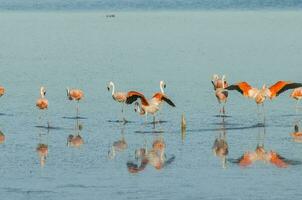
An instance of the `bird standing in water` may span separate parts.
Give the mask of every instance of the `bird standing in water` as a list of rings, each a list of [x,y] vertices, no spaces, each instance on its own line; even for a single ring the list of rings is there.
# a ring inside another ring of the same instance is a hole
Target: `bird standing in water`
[[[36,102],[36,107],[41,110],[46,110],[48,107],[48,101],[45,96],[46,95],[46,91],[45,87],[42,86],[40,89],[40,97]],[[47,122],[48,127],[50,127],[49,122]],[[40,116],[39,118],[41,118]]]
[[[228,91],[224,88],[228,87],[228,84],[226,80],[225,79],[225,75],[223,75],[220,79],[219,76],[216,74],[214,74],[211,82],[212,82],[214,88],[215,94],[216,97],[220,106],[220,108],[219,113],[225,115],[225,105],[227,101],[228,95]],[[221,109],[221,105],[222,103],[222,107]]]
[[[67,88],[66,90],[67,92],[67,96],[70,101],[77,101],[76,112],[76,118],[80,117],[79,116],[79,102],[84,96],[84,94],[82,90],[78,89],[71,89]]]

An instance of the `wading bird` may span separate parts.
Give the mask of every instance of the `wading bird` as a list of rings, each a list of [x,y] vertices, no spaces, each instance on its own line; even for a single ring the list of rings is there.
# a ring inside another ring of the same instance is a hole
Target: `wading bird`
[[[132,94],[132,92],[116,92],[115,89],[115,84],[111,81],[110,81],[107,86],[108,91],[111,91],[112,99],[119,103],[122,103],[122,109],[121,109],[123,120],[121,121],[125,122],[127,121],[125,117],[124,110],[125,104],[130,104],[126,102],[127,98],[129,98]],[[166,86],[165,82],[164,81],[160,81],[160,90],[163,95],[164,93],[164,89]]]
[[[152,114],[154,123],[155,123],[155,116],[156,112],[160,109],[159,106],[163,101],[164,101],[170,105],[170,106],[175,107],[175,104],[171,101],[169,97],[166,96],[166,95],[159,92],[160,93],[155,93],[153,97],[150,100],[146,99],[144,95],[138,92],[132,91],[131,90],[131,95],[127,98],[126,103],[129,104],[135,103],[135,112],[137,112],[141,115],[145,115],[147,120],[147,115],[150,114]],[[138,99],[138,97],[141,101],[141,104],[137,103],[139,102],[135,102]]]
[[[5,88],[2,86],[0,86],[0,97],[4,95],[5,91]]]
[[[225,79],[225,75],[222,76],[222,78],[218,78],[220,77],[216,74],[214,74],[211,82],[212,82],[214,88],[215,94],[216,97],[220,106],[220,108],[219,113],[224,115],[225,113],[225,106],[227,99],[228,95],[228,91],[224,88],[228,87],[228,84],[226,80]],[[222,107],[221,109],[221,105],[222,103]]]
[[[0,130],[0,144],[4,143],[5,139],[5,137],[4,133]]]
[[[46,89],[42,86],[40,89],[40,97],[36,102],[36,107],[41,110],[46,110],[48,107],[48,101],[45,97],[46,93]],[[50,127],[49,120],[47,123],[48,127]],[[38,118],[41,119],[41,116]]]
[[[121,108],[122,116],[122,121],[125,122],[127,121],[125,117],[124,110],[125,104],[127,99],[131,93],[127,92],[116,92],[115,89],[115,84],[111,81],[110,81],[107,86],[108,91],[111,91],[112,96],[113,100],[115,100],[117,102],[122,104],[122,110]]]
[[[48,108],[48,101],[45,97],[46,93],[46,89],[42,86],[40,89],[40,98],[36,101],[36,105],[39,109],[43,110]]]
[[[67,94],[68,99],[71,101],[77,101],[76,112],[76,116],[78,119],[79,115],[79,102],[84,96],[84,94],[82,90],[78,89],[72,89],[66,88]]]
[[[268,88],[264,85],[261,89],[259,89],[252,87],[246,82],[240,82],[236,84],[226,87],[227,90],[236,90],[240,92],[243,96],[254,99],[257,104],[257,106],[261,104],[263,105],[263,104],[266,99],[267,96],[271,100],[272,100],[287,90],[297,88],[297,87],[301,87],[302,85],[301,83],[295,83],[287,81],[278,81],[273,85]]]

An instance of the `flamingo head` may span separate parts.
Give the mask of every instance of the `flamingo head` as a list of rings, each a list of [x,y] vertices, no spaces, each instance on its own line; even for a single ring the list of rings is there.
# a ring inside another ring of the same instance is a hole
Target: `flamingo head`
[[[67,86],[66,90],[67,94],[67,98],[70,100],[72,100],[72,98],[70,94],[70,90]]]
[[[160,86],[164,88],[166,88],[166,83],[164,81],[160,81]]]
[[[111,81],[110,81],[107,86],[107,89],[109,92],[114,85],[115,84]]]
[[[216,74],[215,73],[212,77],[212,81],[215,81],[219,79],[219,76]]]

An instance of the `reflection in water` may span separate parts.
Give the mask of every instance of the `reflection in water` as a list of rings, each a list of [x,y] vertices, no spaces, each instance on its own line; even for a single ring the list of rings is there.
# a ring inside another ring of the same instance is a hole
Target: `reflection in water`
[[[290,161],[281,156],[275,151],[272,150],[266,151],[264,147],[265,127],[259,127],[259,132],[258,137],[259,135],[259,140],[256,148],[255,151],[247,151],[238,159],[235,161],[242,167],[246,167],[251,165],[257,161],[262,161],[262,162],[274,165],[279,168],[287,168],[290,163]],[[261,128],[263,128],[263,132],[260,131]]]
[[[113,159],[115,158],[117,153],[119,152],[123,152],[126,148],[127,150],[128,145],[126,141],[124,136],[124,132],[125,126],[123,125],[121,129],[121,138],[118,140],[114,142],[113,143],[108,152],[108,157],[109,159]]]
[[[184,114],[182,114],[181,123],[181,134],[182,142],[184,142],[186,134],[186,122]]]
[[[152,148],[148,151],[146,144],[144,148],[137,149],[135,152],[135,157],[138,162],[140,159],[140,165],[133,163],[135,162],[129,161],[127,163],[127,167],[129,172],[132,173],[137,173],[144,170],[146,168],[147,164],[149,164],[155,168],[155,169],[160,170],[164,167],[173,162],[175,158],[174,154],[168,160],[165,153],[166,145],[162,137],[161,139],[156,139],[153,141]]]
[[[83,125],[79,123],[79,118],[76,118],[75,123],[76,121],[75,126],[75,132],[74,134],[70,134],[67,139],[67,146],[70,147],[74,147],[78,148],[82,146],[84,143],[84,141],[81,135],[80,136],[81,132],[82,128],[83,130]]]
[[[47,129],[47,133],[46,134],[40,133],[39,134],[39,142],[37,146],[36,150],[38,154],[40,163],[41,166],[44,167],[46,163],[46,159],[48,155],[48,145],[49,129]]]
[[[0,144],[4,143],[5,139],[5,137],[4,133],[0,130]]]
[[[226,168],[226,157],[228,154],[228,144],[226,138],[226,130],[225,125],[224,118],[222,118],[222,124],[221,131],[218,136],[215,140],[212,148],[214,155],[220,158],[222,162],[222,167],[225,168]]]
[[[47,156],[48,156],[48,146],[47,144],[39,143],[36,149],[36,150],[38,153],[40,160],[40,165],[43,167],[45,165]]]

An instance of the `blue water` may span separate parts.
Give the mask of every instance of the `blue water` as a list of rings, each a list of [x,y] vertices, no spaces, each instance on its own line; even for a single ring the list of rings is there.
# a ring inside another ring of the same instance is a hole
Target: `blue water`
[[[0,84],[6,88],[6,94],[0,98],[0,129],[7,138],[0,146],[0,199],[10,200],[21,199],[62,199],[66,200],[85,199],[297,199],[301,195],[302,143],[295,143],[290,136],[295,122],[301,119],[301,110],[296,114],[293,100],[289,98],[289,91],[272,101],[266,101],[266,128],[258,127],[257,109],[255,103],[244,98],[238,93],[231,91],[226,109],[228,116],[225,120],[225,134],[229,147],[226,168],[222,167],[221,160],[212,154],[212,146],[216,138],[223,133],[222,119],[216,116],[219,109],[210,80],[213,73],[226,74],[228,81],[232,83],[243,80],[256,87],[273,84],[276,80],[289,80],[301,82],[302,67],[301,11],[267,11],[155,12],[116,12],[114,18],[106,17],[107,12],[0,12]],[[115,81],[118,91],[139,90],[149,97],[159,89],[159,80],[165,80],[167,84],[166,92],[176,105],[176,109],[164,104],[159,118],[165,122],[153,129],[152,124],[144,125],[144,119],[134,113],[134,106],[128,106],[126,111],[127,119],[132,122],[125,125],[115,122],[119,117],[121,107],[113,101],[105,86],[109,80]],[[128,172],[126,162],[135,161],[135,150],[146,146],[150,149],[155,139],[165,140],[167,158],[175,157],[174,161],[159,171],[150,165],[136,175]],[[240,157],[247,151],[254,151],[258,144],[264,144],[267,151],[273,150],[294,163],[283,169],[267,163],[258,162],[244,169],[229,161]],[[79,133],[75,129],[75,103],[66,99],[65,87],[81,88],[86,96],[80,104],[80,120],[83,130]],[[46,87],[49,109],[39,120],[40,113],[35,106],[41,84]],[[123,139],[127,142],[127,148],[112,159],[107,158],[113,142]],[[70,134],[82,136],[84,143],[80,148],[67,146],[67,139]],[[48,156],[43,167],[36,149],[39,143],[48,145]],[[180,119],[184,112],[187,122],[187,134],[181,134]],[[35,126],[46,126],[47,120],[53,128],[49,130]]]
[[[302,9],[302,0],[0,0],[0,9],[9,10],[189,10],[193,10],[234,9],[244,10],[273,9],[283,10],[290,9]]]

